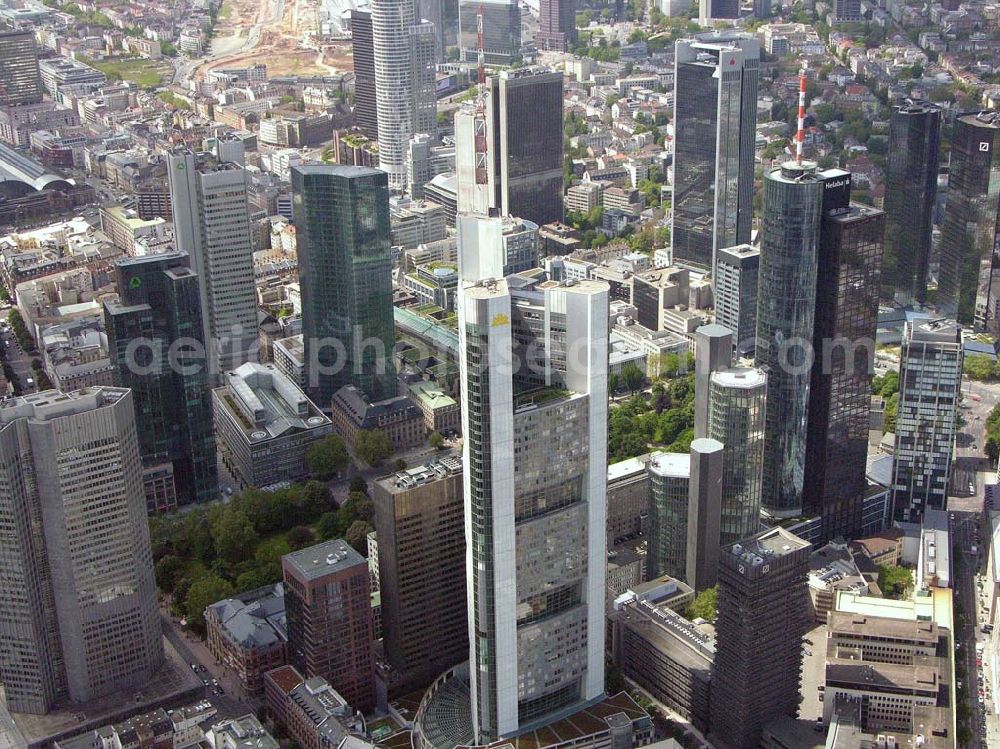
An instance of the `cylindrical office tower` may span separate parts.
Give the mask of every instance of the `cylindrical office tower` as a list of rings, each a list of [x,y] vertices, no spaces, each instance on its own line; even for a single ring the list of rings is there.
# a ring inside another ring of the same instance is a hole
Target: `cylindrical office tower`
[[[710,383],[708,430],[711,438],[724,444],[721,509],[720,544],[725,547],[758,532],[760,525],[761,491],[763,468],[767,376],[761,369],[737,368],[712,373]]]
[[[818,256],[818,248],[823,186],[815,163],[789,161],[765,174],[764,182],[758,304],[758,332],[756,363],[768,376],[762,496],[763,506],[776,517],[794,517],[801,511],[806,444],[806,438]]]

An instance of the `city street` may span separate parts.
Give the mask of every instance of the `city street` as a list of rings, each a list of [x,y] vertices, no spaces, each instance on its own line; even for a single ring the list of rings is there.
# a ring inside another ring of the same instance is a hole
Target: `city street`
[[[23,351],[16,337],[10,329],[6,327],[0,335],[0,357],[10,365],[17,379],[20,388],[19,393],[28,393],[33,392],[37,389],[34,384],[29,384],[28,379],[34,380],[34,375],[31,365],[32,357]]]

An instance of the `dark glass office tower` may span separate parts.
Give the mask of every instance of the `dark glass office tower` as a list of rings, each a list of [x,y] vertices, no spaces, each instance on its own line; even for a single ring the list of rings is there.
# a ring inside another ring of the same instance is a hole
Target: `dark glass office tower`
[[[510,65],[520,53],[521,43],[521,17],[519,3],[514,0],[460,0],[457,4],[459,19],[459,34],[458,41],[462,61],[475,63],[479,56],[479,15],[483,16],[483,47],[485,63],[489,65]]]
[[[749,242],[753,209],[754,154],[759,63],[759,43],[753,36],[737,33],[712,33],[676,42],[675,83],[675,138],[672,242],[675,259],[713,270],[715,252],[719,249]]]
[[[37,46],[33,31],[27,30],[0,31],[0,104],[8,107],[40,102],[43,95],[39,68]]]
[[[762,500],[765,510],[778,517],[798,516],[801,511],[805,463],[810,374],[810,356],[813,338],[823,181],[814,162],[789,162],[765,174],[761,231],[756,363],[768,376]]]
[[[941,312],[964,324],[975,324],[979,328],[997,332],[998,297],[1000,293],[1000,214],[1000,110],[960,115],[955,121],[952,134],[951,164],[946,208],[941,237],[938,308]]]
[[[807,582],[811,544],[777,526],[722,549],[719,562],[716,652],[713,665],[710,707],[711,742],[721,749],[757,749],[761,744],[762,730],[767,723],[782,716],[796,717],[799,705],[799,685],[802,660],[802,640],[810,625],[810,609]]]
[[[388,177],[384,171],[369,168],[313,164],[292,168],[293,208],[297,233],[307,385],[315,403],[329,411],[333,394],[343,385],[352,384],[361,389],[372,402],[395,396],[397,389],[392,351],[394,346]]]
[[[739,11],[740,5],[739,0],[700,0],[699,5],[699,23],[704,26],[710,25],[708,21],[715,19],[735,19],[739,17]]]
[[[540,0],[540,18],[539,29],[534,38],[537,47],[541,50],[565,51],[575,43],[577,38],[576,29],[576,5],[575,0]]]
[[[375,66],[371,12],[367,10],[354,8],[350,12],[350,20],[352,39],[352,49],[355,78],[355,90],[354,111],[355,123],[369,138],[378,139],[378,123],[376,102]]]
[[[886,175],[885,214],[886,227],[882,279],[882,298],[906,306],[925,303],[932,228],[933,210],[936,198],[939,156],[941,112],[938,107],[930,103],[908,100],[894,108],[891,116]]]
[[[851,539],[860,533],[862,524],[862,503],[866,486],[866,466],[882,253],[885,218],[882,211],[850,202],[851,174],[833,168],[823,173],[824,192],[815,305],[813,342],[814,360],[810,382],[808,428],[802,507],[807,516],[821,516],[823,541],[841,535]]]
[[[168,253],[121,259],[116,262],[118,301],[106,301],[104,307],[109,353],[115,365],[115,385],[132,389],[148,509],[152,513],[218,498],[217,466],[210,387],[204,345],[199,283],[185,252]]]

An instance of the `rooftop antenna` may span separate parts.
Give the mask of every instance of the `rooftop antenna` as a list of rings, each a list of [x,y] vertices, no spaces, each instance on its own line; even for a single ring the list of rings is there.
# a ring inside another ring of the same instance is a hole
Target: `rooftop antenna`
[[[799,89],[798,112],[798,118],[796,138],[796,164],[801,165],[803,160],[804,135],[805,103],[807,76],[807,68],[808,62],[804,61],[802,67],[799,72]]]
[[[474,122],[475,168],[475,184],[484,185],[488,183],[488,143],[486,117],[486,104],[485,99],[486,91],[484,30],[484,9],[480,3],[477,14],[477,41],[478,63],[477,73],[478,89]]]

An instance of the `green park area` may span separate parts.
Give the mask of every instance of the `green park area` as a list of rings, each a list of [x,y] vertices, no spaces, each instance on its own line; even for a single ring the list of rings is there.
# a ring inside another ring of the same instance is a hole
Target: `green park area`
[[[162,60],[153,60],[136,57],[107,59],[99,61],[88,60],[87,64],[105,73],[109,79],[117,81],[121,80],[133,82],[143,88],[154,88],[163,84],[170,79],[173,69],[169,62]]]

